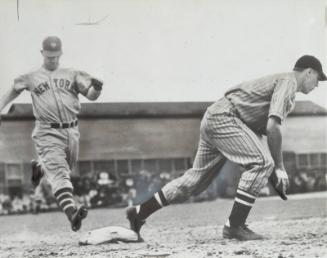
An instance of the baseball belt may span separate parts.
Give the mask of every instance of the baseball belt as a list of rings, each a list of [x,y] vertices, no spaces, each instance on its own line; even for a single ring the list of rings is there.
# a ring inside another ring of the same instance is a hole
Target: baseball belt
[[[65,129],[74,127],[78,125],[78,120],[76,120],[70,123],[50,123],[50,127],[52,128],[61,129]]]

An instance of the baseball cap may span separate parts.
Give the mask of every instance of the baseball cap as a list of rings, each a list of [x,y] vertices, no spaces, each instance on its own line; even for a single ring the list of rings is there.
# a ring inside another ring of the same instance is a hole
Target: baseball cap
[[[44,39],[42,45],[42,54],[49,57],[58,56],[62,54],[62,45],[61,41],[58,37],[54,36],[49,36]]]
[[[321,63],[316,57],[309,55],[304,55],[297,60],[294,67],[295,71],[297,69],[304,69],[311,68],[318,72],[319,76],[319,81],[326,81],[327,79],[327,78],[322,69],[322,67]]]

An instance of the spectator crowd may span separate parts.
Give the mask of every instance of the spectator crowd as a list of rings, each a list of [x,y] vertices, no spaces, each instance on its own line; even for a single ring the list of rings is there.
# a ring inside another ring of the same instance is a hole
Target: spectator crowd
[[[122,207],[137,204],[147,199],[164,186],[168,182],[181,173],[173,173],[163,172],[158,175],[142,169],[139,173],[118,178],[110,173],[104,171],[98,173],[93,177],[72,177],[72,181],[75,190],[74,197],[80,202],[90,208],[105,207]],[[42,179],[40,184],[35,190],[31,189],[28,193],[9,196],[10,195],[0,194],[0,215],[12,214],[35,213],[52,211],[58,209],[57,203],[52,193],[51,188],[46,179]],[[290,183],[289,194],[319,191],[327,191],[326,187],[327,175],[326,171],[298,171],[290,176]],[[228,179],[218,176],[216,180],[209,187],[209,188],[198,196],[189,200],[195,202],[214,199],[218,197],[234,197],[235,187],[229,185]],[[274,194],[268,186],[261,191],[261,196],[266,196]]]

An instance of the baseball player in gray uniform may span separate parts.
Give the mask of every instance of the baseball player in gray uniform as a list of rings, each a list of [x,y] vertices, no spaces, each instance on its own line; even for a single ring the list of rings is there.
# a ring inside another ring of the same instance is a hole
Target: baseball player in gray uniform
[[[150,199],[139,205],[127,208],[126,213],[131,229],[140,235],[140,230],[147,217],[159,209],[177,200],[183,200],[194,194],[198,194],[205,189],[216,176],[226,159],[242,166],[245,170],[241,176],[232,209],[229,218],[223,228],[223,238],[233,238],[244,241],[249,240],[263,239],[263,236],[252,231],[246,224],[247,217],[260,191],[267,183],[272,173],[277,177],[275,188],[281,190],[284,196],[289,183],[287,173],[283,164],[281,127],[285,118],[294,106],[296,92],[308,93],[318,86],[318,82],[327,80],[319,60],[313,56],[305,55],[298,59],[292,72],[272,75],[239,84],[225,93],[224,97],[208,107],[200,125],[200,138],[197,152],[192,168],[188,170],[180,177],[167,184]],[[262,135],[266,135],[268,144],[263,144]]]
[[[36,120],[34,130],[32,136],[38,156],[38,162],[32,160],[32,181],[34,186],[37,186],[43,174],[51,185],[53,192],[58,204],[65,213],[70,221],[72,230],[76,231],[80,229],[82,220],[87,216],[87,211],[86,207],[82,205],[78,207],[73,198],[73,188],[70,178],[71,171],[75,166],[77,161],[79,148],[79,133],[77,116],[80,110],[79,94],[81,94],[90,100],[96,100],[100,95],[102,88],[102,82],[92,77],[88,74],[84,72],[71,69],[59,68],[59,60],[62,54],[62,44],[60,39],[55,36],[51,36],[44,39],[41,52],[43,57],[43,66],[37,70],[20,76],[15,79],[12,87],[0,100],[0,111],[20,94],[24,90],[29,91],[32,98],[33,112]]]

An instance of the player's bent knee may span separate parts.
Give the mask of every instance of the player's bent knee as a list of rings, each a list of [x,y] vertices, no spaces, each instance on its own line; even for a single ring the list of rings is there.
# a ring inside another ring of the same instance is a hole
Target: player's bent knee
[[[181,177],[177,178],[166,185],[162,189],[168,202],[170,203],[181,202],[185,201],[198,192],[202,182],[204,174],[198,173],[193,173],[195,172],[191,169],[185,173]]]
[[[168,202],[171,203],[183,202],[190,198],[190,197],[193,193],[195,190],[195,185],[185,184],[185,182],[177,182],[179,181],[173,182],[172,180],[172,182],[165,186],[164,187],[162,190],[163,191]]]
[[[49,177],[49,181],[53,192],[55,192],[60,189],[63,188],[72,188],[73,190],[73,186],[70,180],[70,178],[68,174],[66,173],[59,173],[55,175],[54,175],[51,177]]]

